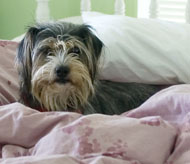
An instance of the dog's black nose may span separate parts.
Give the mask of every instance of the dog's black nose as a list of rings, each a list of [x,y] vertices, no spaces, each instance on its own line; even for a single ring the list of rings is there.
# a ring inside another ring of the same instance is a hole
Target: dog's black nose
[[[69,74],[70,70],[68,66],[59,66],[57,67],[56,67],[55,71],[57,78],[62,79],[63,79]]]

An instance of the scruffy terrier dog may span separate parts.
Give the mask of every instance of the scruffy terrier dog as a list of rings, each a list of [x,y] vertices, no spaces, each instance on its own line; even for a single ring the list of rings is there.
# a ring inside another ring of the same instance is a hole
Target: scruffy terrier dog
[[[119,114],[134,108],[140,105],[152,95],[159,90],[157,86],[133,83],[122,83],[107,81],[101,81],[97,79],[99,65],[98,62],[100,57],[103,44],[92,32],[91,27],[87,25],[76,25],[69,23],[54,22],[56,23],[39,24],[33,27],[30,27],[25,37],[21,42],[18,49],[17,61],[20,80],[20,101],[26,105],[37,109],[42,108],[51,111],[79,111],[84,114],[98,113],[109,114]]]

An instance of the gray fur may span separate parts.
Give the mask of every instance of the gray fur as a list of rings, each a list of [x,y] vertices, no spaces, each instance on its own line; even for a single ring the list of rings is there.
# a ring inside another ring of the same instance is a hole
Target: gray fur
[[[160,90],[160,88],[156,86],[144,84],[132,83],[123,83],[107,81],[100,81],[97,79],[98,73],[98,61],[102,51],[103,44],[91,31],[90,26],[86,25],[76,25],[68,23],[62,23],[58,22],[58,23],[39,24],[33,27],[30,27],[25,37],[21,42],[19,46],[17,57],[19,75],[20,79],[20,101],[24,104],[37,109],[41,108],[40,102],[35,98],[31,91],[31,75],[33,65],[34,67],[35,58],[38,58],[38,52],[34,50],[36,50],[40,43],[44,40],[48,38],[57,38],[61,35],[60,39],[64,41],[72,37],[76,38],[79,41],[91,52],[90,60],[83,55],[85,52],[81,53],[80,59],[82,62],[88,69],[91,80],[94,87],[95,93],[89,95],[87,102],[78,106],[78,107],[82,112],[84,114],[100,113],[107,114],[120,114],[129,110],[136,108],[144,102],[151,96]],[[43,49],[37,50],[44,54],[48,53],[48,47],[43,47]],[[75,109],[66,109],[72,111]],[[46,57],[42,57],[41,61],[42,59]],[[92,63],[89,61],[93,61]]]
[[[122,83],[109,81],[105,81],[101,80],[103,81],[99,81],[97,86],[96,89],[95,95],[89,98],[89,103],[84,106],[83,109],[85,114],[97,113],[110,114],[108,115],[116,114],[120,114],[135,108],[139,106],[143,103],[151,96],[160,90],[161,89],[157,86],[145,84],[133,83]]]

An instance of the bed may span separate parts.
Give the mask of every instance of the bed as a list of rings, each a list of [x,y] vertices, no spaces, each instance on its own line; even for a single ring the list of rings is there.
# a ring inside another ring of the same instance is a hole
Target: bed
[[[20,36],[13,40],[9,41],[0,41],[0,70],[0,163],[7,164],[60,164],[158,164],[185,164],[190,163],[190,84],[189,66],[190,60],[189,53],[190,25],[188,23],[179,23],[154,19],[150,19],[132,18],[125,16],[125,1],[121,0],[115,0],[115,15],[109,15],[90,11],[90,0],[81,0],[81,16],[66,18],[59,21],[67,21],[77,23],[85,23],[89,24],[96,29],[96,35],[106,44],[102,60],[102,70],[99,78],[110,80],[132,82],[140,82],[159,85],[164,85],[171,86],[162,90],[154,95],[143,104],[137,108],[123,114],[110,116],[101,114],[83,115],[71,112],[41,112],[23,105],[17,102],[18,96],[18,81],[17,72],[14,66],[14,60],[19,41],[24,36]],[[36,15],[37,22],[49,21],[48,0],[38,0]],[[155,7],[156,1],[152,1],[151,5]],[[189,0],[186,5],[189,6]]]

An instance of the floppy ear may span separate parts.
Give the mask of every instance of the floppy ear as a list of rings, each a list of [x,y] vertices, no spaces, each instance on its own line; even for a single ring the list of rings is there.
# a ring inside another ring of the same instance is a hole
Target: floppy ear
[[[91,30],[94,30],[89,26],[88,28],[89,32],[88,30],[89,36],[91,38],[88,39],[91,43],[93,45],[96,56],[99,58],[102,50],[103,44],[101,40],[94,34],[93,33]]]
[[[91,49],[95,52],[93,52],[97,59],[99,59],[102,49],[103,45],[102,41],[92,32],[94,30],[91,26],[87,25],[83,24],[85,25],[80,25],[78,29],[77,33],[79,36],[80,37],[84,40],[83,41],[89,50]],[[92,48],[93,46],[93,50]]]
[[[91,58],[92,56],[93,66],[92,64],[89,68],[89,70],[91,77],[93,83],[95,78],[98,73],[98,61],[101,54],[102,49],[103,45],[102,41],[92,32],[93,28],[91,26],[83,24],[83,25],[76,26],[76,29],[73,31],[72,35],[78,36],[86,46],[88,50],[89,50],[92,55]]]
[[[33,50],[36,39],[36,37],[39,31],[36,27],[30,27],[23,40],[20,42],[17,53],[17,67],[19,75],[20,85],[20,100],[21,102],[30,106],[30,103],[32,103],[33,98],[31,94],[30,95],[31,85],[31,80],[32,62],[32,50]]]

